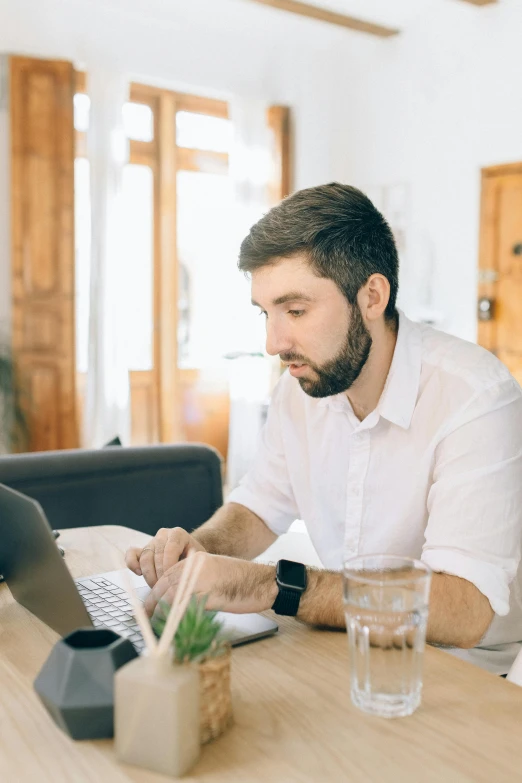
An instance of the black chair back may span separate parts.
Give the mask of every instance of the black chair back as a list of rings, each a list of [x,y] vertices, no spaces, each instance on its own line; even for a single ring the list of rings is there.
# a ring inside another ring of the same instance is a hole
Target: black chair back
[[[121,525],[153,535],[162,527],[182,527],[190,532],[208,519],[223,503],[221,460],[217,452],[209,446],[197,444],[176,444],[145,447],[113,448],[94,450],[71,450],[0,456],[0,482],[37,500],[44,509],[50,525],[55,529],[102,525]]]

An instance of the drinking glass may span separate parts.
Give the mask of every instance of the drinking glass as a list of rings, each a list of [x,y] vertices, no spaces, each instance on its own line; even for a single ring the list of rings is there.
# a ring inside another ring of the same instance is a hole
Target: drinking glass
[[[383,717],[397,717],[411,715],[421,702],[423,656],[425,644],[431,574],[431,569],[420,561],[411,558],[377,554],[357,557],[346,561],[344,567],[344,603],[349,646],[351,687],[351,697],[354,704],[364,712]]]

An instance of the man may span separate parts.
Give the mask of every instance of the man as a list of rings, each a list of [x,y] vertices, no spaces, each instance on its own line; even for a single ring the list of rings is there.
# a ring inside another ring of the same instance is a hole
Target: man
[[[154,587],[145,607],[151,614],[161,596],[171,601],[190,551],[204,561],[195,592],[209,595],[208,606],[234,612],[250,612],[270,609],[321,626],[344,627],[340,570],[345,559],[364,553],[387,553],[422,558],[433,570],[427,641],[463,650],[478,646],[472,659],[498,673],[507,672],[522,639],[522,604],[517,590],[522,523],[522,391],[504,366],[491,354],[477,346],[411,321],[396,310],[398,259],[392,235],[384,218],[360,191],[337,183],[300,191],[282,202],[254,225],[241,247],[239,269],[252,275],[252,301],[266,317],[267,353],[277,355],[288,367],[275,390],[254,466],[214,516],[191,535],[180,529],[161,530],[143,550],[128,550],[127,565]],[[249,562],[286,531],[294,519],[302,517],[325,570],[283,566],[288,576],[277,580],[275,566]]]

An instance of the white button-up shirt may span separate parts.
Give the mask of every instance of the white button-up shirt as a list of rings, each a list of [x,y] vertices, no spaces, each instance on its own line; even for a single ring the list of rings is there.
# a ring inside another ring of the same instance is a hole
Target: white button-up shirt
[[[361,554],[386,553],[420,558],[436,571],[456,575],[473,583],[488,598],[496,616],[479,649],[456,653],[499,673],[507,671],[522,642],[522,572],[519,568],[522,527],[522,390],[503,364],[481,347],[415,323],[400,313],[399,330],[391,367],[378,407],[361,422],[357,419],[345,394],[319,399],[308,396],[290,374],[285,372],[275,389],[253,467],[227,499],[252,509],[277,536],[286,532],[294,519],[302,518],[321,561],[327,569],[340,570],[345,559]]]

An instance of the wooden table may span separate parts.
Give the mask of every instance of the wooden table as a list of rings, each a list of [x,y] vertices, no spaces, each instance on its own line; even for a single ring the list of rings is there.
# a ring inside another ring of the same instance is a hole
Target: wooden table
[[[411,717],[393,720],[366,717],[350,703],[346,634],[312,630],[291,619],[281,621],[280,635],[234,650],[232,679],[235,724],[222,738],[205,747],[189,781],[233,783],[328,781],[415,783],[516,781],[522,778],[522,689],[431,647],[426,652],[424,696],[421,708]],[[13,601],[5,585],[0,586],[0,780],[4,783],[123,783],[127,781],[159,783],[167,778],[116,762],[112,741],[73,742],[54,725],[33,691],[33,682],[57,636]],[[61,540],[71,572],[77,577],[114,568],[115,553],[148,537],[121,527],[107,526],[63,531]]]

